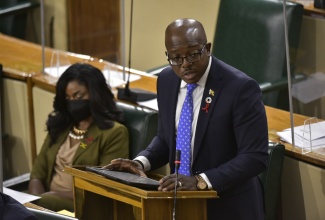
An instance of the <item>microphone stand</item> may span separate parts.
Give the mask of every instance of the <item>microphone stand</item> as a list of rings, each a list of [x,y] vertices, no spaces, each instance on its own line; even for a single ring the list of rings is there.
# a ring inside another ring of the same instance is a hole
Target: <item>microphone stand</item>
[[[173,216],[173,220],[177,219],[176,218],[176,208],[177,194],[178,178],[178,172],[180,165],[181,152],[180,150],[176,150],[175,163],[175,174],[176,174],[174,190],[174,199]]]
[[[145,90],[136,88],[132,89],[130,89],[130,85],[131,65],[131,58],[132,38],[133,17],[133,0],[131,0],[130,22],[129,45],[129,49],[128,72],[128,76],[126,80],[125,74],[125,61],[123,56],[123,79],[127,81],[126,82],[126,84],[124,88],[117,88],[117,97],[119,100],[123,100],[134,103],[151,100],[151,99],[155,99],[157,96],[156,94]],[[123,37],[122,41],[122,46],[123,46],[125,36],[124,33],[124,9],[123,10],[123,22],[122,37]],[[123,47],[122,49],[124,54],[125,47]],[[122,7],[124,8],[124,1]]]
[[[295,146],[294,131],[294,126],[293,107],[292,100],[291,85],[292,85],[291,81],[291,77],[290,58],[289,51],[288,32],[287,24],[286,9],[286,0],[283,0],[283,20],[284,24],[285,42],[286,53],[287,69],[288,88],[289,103],[290,115],[291,131],[292,141],[292,145]]]
[[[45,74],[45,37],[44,22],[45,18],[44,17],[44,0],[41,0],[40,3],[40,18],[41,22],[40,20],[41,26],[41,35],[42,51],[42,71],[41,69],[42,74]]]

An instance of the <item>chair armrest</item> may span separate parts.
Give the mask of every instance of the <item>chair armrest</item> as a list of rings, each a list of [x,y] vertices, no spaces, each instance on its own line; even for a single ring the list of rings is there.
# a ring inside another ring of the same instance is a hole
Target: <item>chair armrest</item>
[[[287,88],[288,84],[288,82],[286,78],[282,78],[282,79],[272,82],[264,82],[259,84],[260,87],[262,91],[262,93],[266,93],[279,90],[285,88]]]
[[[40,4],[34,1],[27,1],[23,2],[9,6],[0,8],[0,17],[9,15],[22,13],[27,11],[33,8],[39,7]]]
[[[301,73],[299,74],[295,74],[294,78],[292,83],[296,83],[304,80],[308,78],[307,77],[305,74]]]
[[[262,93],[266,93],[270,92],[275,91],[289,87],[288,86],[288,82],[287,78],[282,78],[273,82],[264,82],[259,84],[262,91]],[[295,74],[295,75],[292,79],[292,84],[302,81],[302,80],[306,79],[306,76],[303,74]]]
[[[146,73],[153,75],[158,75],[164,68],[168,67],[168,65],[164,65],[162,66],[156,67],[152,69],[147,70]]]
[[[28,190],[28,186],[30,178],[30,173],[26,173],[21,175],[20,175],[16,177],[10,178],[12,179],[8,179],[4,181],[3,182],[3,186],[8,188],[14,190],[18,191],[23,192]]]

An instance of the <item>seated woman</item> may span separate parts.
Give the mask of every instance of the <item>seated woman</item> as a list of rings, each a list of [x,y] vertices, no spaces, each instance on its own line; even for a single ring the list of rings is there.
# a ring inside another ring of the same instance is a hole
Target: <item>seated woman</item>
[[[62,74],[57,83],[53,107],[54,111],[49,114],[46,125],[48,134],[43,144],[42,148],[35,161],[31,172],[29,186],[29,193],[41,196],[40,200],[35,201],[35,204],[54,211],[65,210],[73,211],[73,189],[72,176],[63,172],[64,166],[81,165],[105,165],[109,163],[115,158],[127,158],[129,155],[129,144],[127,128],[121,124],[124,119],[124,114],[118,109],[114,100],[114,96],[109,88],[101,71],[95,67],[84,63],[76,63],[71,66]]]

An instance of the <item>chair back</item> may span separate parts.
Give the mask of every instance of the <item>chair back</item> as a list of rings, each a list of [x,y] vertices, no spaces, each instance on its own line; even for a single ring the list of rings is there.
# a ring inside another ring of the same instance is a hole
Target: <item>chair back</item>
[[[129,140],[130,144],[129,153],[129,158],[134,159],[139,152],[147,147],[153,138],[157,134],[158,122],[158,111],[147,108],[125,103],[118,101],[117,105],[120,109],[124,111],[125,115],[125,126],[127,127],[129,134]]]
[[[25,35],[27,24],[27,15],[29,11],[31,9],[39,7],[40,5],[39,1],[35,0],[1,0],[0,3],[0,32],[17,38],[24,39],[26,38]]]
[[[278,213],[279,201],[280,197],[281,179],[282,171],[284,156],[285,149],[284,145],[276,143],[269,143],[269,147],[268,151],[270,155],[269,160],[268,168],[262,173],[259,176],[264,186],[265,210],[266,213],[265,220],[275,220]]]
[[[212,48],[212,52],[216,57],[242,71],[257,81],[262,87],[282,80],[286,81],[287,77],[286,55],[284,22],[283,1],[277,0],[221,0],[217,21],[216,30]],[[303,6],[297,3],[287,2],[286,9],[288,36],[291,65],[292,64],[294,63],[299,42],[300,29],[303,13]],[[264,95],[264,101],[267,105],[284,109],[288,109],[288,103],[283,103],[284,107],[278,102],[279,92],[276,88],[277,91]],[[284,91],[287,91],[287,82],[284,85]],[[286,95],[284,100],[288,101],[288,95]]]

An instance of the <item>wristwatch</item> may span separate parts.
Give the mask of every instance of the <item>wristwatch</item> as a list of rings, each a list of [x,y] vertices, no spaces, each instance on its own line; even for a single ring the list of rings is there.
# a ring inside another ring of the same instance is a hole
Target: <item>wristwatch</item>
[[[202,177],[202,176],[199,175],[195,175],[195,176],[197,180],[197,189],[200,190],[204,190],[208,189],[208,186],[206,182]]]

